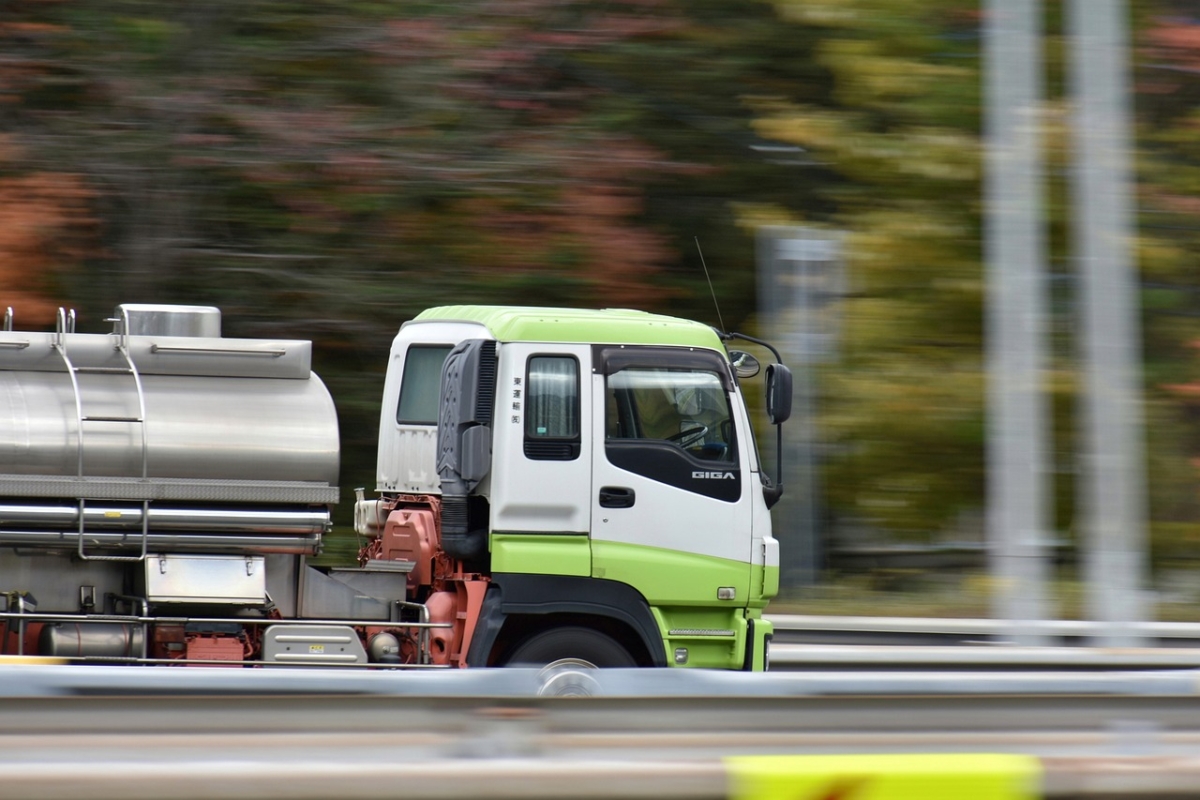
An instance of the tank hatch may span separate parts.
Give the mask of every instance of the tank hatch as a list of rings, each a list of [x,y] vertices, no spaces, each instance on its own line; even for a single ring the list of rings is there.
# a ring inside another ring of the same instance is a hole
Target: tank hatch
[[[209,306],[154,304],[122,304],[117,306],[115,314],[116,332],[120,332],[121,321],[127,320],[129,334],[134,335],[221,338],[221,313],[218,308]]]

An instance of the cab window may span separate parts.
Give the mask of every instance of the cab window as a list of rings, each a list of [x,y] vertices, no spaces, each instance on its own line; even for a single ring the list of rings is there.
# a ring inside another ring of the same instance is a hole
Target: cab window
[[[580,373],[578,361],[572,356],[536,355],[529,358],[526,383],[525,430],[524,452],[527,458],[538,460],[573,460],[579,456],[581,443],[580,406]]]
[[[699,459],[716,462],[734,462],[736,455],[729,401],[719,376],[714,371],[629,367],[608,376],[606,394],[606,435],[609,440],[655,440],[669,443]]]
[[[437,425],[440,406],[440,390],[442,367],[453,346],[447,345],[413,345],[406,352],[396,419],[399,424]]]

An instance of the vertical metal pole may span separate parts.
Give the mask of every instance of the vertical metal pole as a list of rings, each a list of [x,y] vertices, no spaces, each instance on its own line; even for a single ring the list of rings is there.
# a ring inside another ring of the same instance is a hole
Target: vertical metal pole
[[[804,330],[795,327],[809,324],[809,315],[796,305],[803,301],[802,276],[794,275],[793,265],[780,256],[779,241],[793,234],[790,228],[764,227],[759,229],[756,242],[759,282],[759,312],[768,329],[762,334],[776,342],[785,360],[797,373],[797,390],[801,404],[807,396],[806,372],[802,366],[801,344],[804,340]],[[813,578],[811,555],[812,528],[809,524],[811,508],[799,482],[799,477],[807,474],[807,465],[801,466],[807,457],[802,441],[798,441],[799,429],[810,424],[805,408],[799,407],[789,424],[784,426],[779,442],[781,451],[778,455],[764,451],[764,464],[772,462],[772,455],[781,459],[785,490],[782,500],[772,511],[774,536],[780,540],[780,570],[781,588],[786,591],[811,585]],[[773,446],[776,440],[772,435],[767,447]]]
[[[1087,584],[1087,608],[1091,618],[1104,623],[1098,643],[1110,646],[1139,645],[1138,623],[1146,619],[1150,604],[1142,586],[1145,567],[1145,487],[1141,393],[1141,348],[1139,286],[1132,251],[1133,234],[1127,27],[1127,5],[1121,0],[1069,0],[1067,19],[1071,53],[1069,78],[1074,100],[1074,246],[1078,267],[1082,316],[1081,354],[1085,369],[1081,435],[1083,450],[1076,506],[1084,523],[1081,540]]]
[[[796,372],[797,406],[791,422],[782,430],[783,470],[785,494],[773,514],[776,536],[781,542],[781,578],[787,589],[816,584],[824,558],[820,525],[820,463],[818,455],[817,382],[819,363],[833,356],[836,338],[837,305],[843,295],[840,238],[831,232],[797,226],[787,227],[766,226],[759,230],[756,245],[759,263],[759,311],[787,364]]]
[[[796,372],[796,396],[797,400],[796,435],[790,435],[792,431],[784,431],[784,440],[794,445],[788,449],[795,453],[798,470],[797,481],[793,481],[798,501],[797,515],[800,547],[795,565],[797,578],[803,587],[816,584],[821,556],[819,517],[820,498],[817,484],[818,468],[816,446],[818,425],[815,417],[817,392],[816,386],[817,368],[816,359],[803,346],[800,353],[793,355],[793,368]],[[799,278],[797,296],[794,301],[805,326],[805,339],[810,341],[816,337],[817,304],[814,300],[813,295],[817,265],[810,260],[795,260],[792,265]]]
[[[1042,79],[1040,0],[988,0],[986,36],[986,195],[987,329],[986,354],[988,380],[987,527],[994,589],[993,616],[1008,621],[1008,639],[1023,644],[1043,644],[1044,637],[1035,622],[1046,619],[1046,553],[1047,485],[1051,477],[1046,467],[1047,424],[1043,386],[1043,357],[1046,311],[1045,245],[1042,224],[1042,173],[1039,132]]]

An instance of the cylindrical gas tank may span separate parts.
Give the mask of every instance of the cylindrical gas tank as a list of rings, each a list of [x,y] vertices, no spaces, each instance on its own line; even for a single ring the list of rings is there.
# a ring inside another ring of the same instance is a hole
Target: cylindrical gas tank
[[[74,622],[46,623],[39,636],[39,655],[68,658],[135,658],[141,656],[144,644],[144,635],[140,626],[118,623]]]
[[[85,334],[0,331],[0,473],[17,476],[201,480],[205,481],[304,482],[337,486],[340,441],[335,406],[323,382],[310,370],[311,346],[307,341],[226,339],[215,336],[179,335],[169,307],[138,306],[139,315],[118,309],[118,318],[138,334]],[[153,310],[167,334],[155,334],[146,309]]]

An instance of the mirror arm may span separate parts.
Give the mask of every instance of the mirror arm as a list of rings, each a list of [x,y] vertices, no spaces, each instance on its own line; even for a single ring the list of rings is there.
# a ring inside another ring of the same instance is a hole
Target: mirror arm
[[[726,341],[733,339],[739,339],[757,344],[766,348],[772,353],[775,358],[777,363],[783,364],[782,359],[777,349],[772,345],[765,341],[745,334],[734,332],[732,333],[719,333],[720,338]]]
[[[777,447],[776,451],[777,457],[777,476],[776,485],[781,496],[783,489],[782,471],[783,453],[784,453],[782,431],[782,423],[775,426],[777,434]]]

